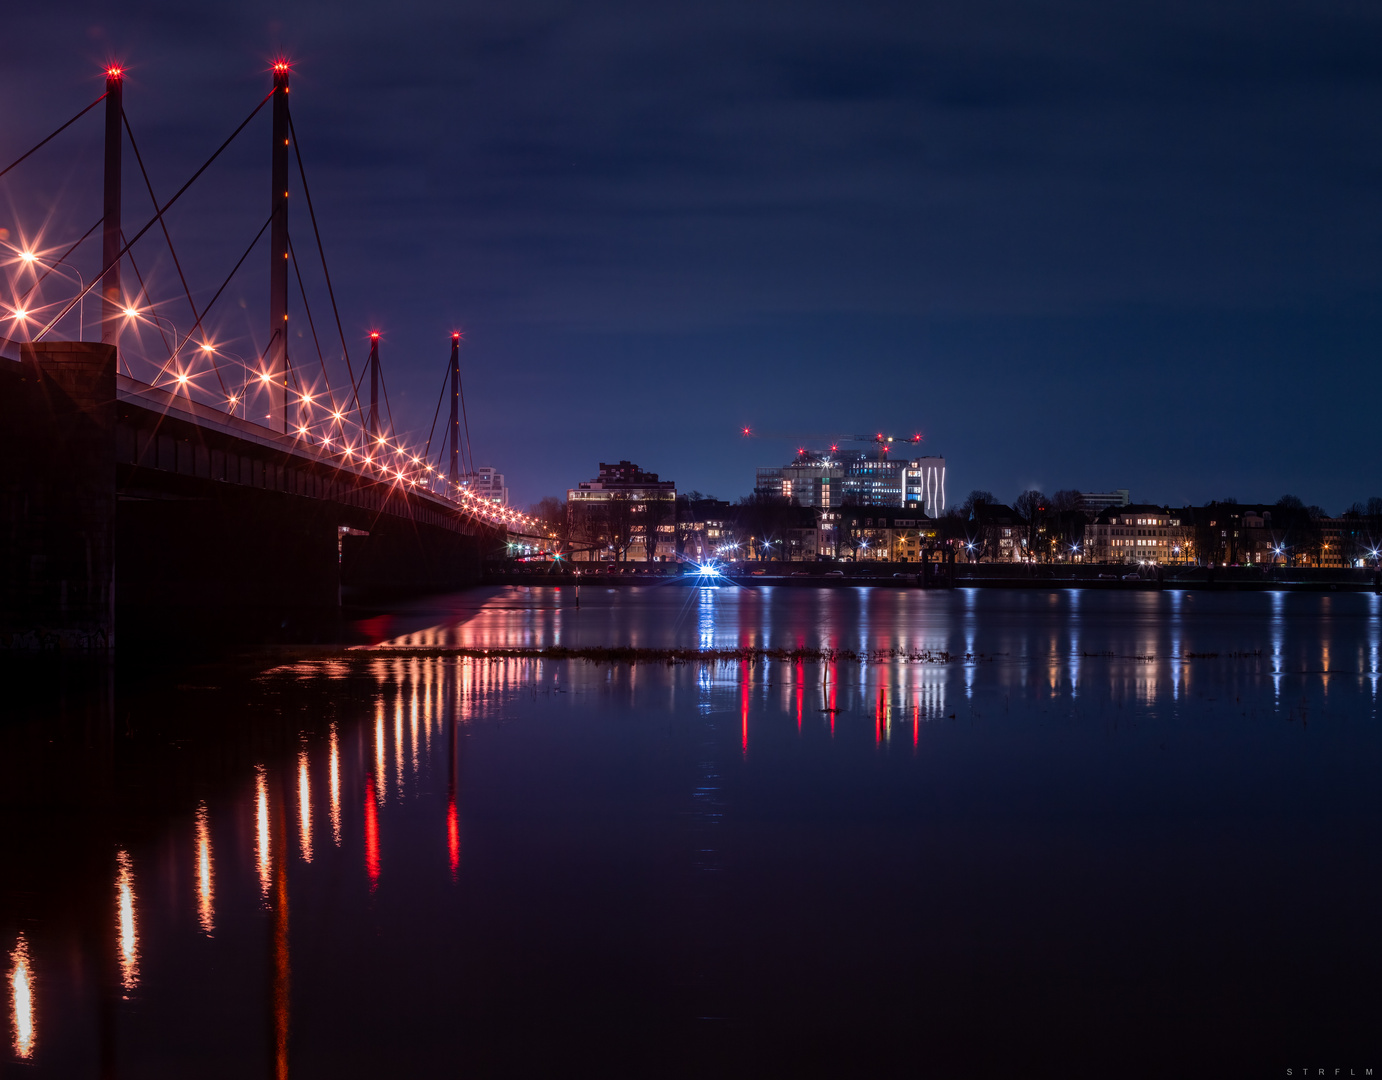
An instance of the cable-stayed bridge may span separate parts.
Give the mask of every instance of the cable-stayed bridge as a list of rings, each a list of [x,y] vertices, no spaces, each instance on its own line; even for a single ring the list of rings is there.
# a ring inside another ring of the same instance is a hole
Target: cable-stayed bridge
[[[125,73],[116,65],[107,69],[105,93],[0,172],[0,183],[21,184],[25,163],[93,111],[105,112],[101,218],[83,234],[33,245],[21,234],[7,244],[10,295],[0,309],[0,448],[8,464],[0,484],[0,647],[111,647],[121,628],[183,626],[309,637],[331,623],[344,589],[373,594],[452,588],[478,580],[482,558],[502,545],[507,531],[534,534],[534,522],[474,495],[465,479],[476,470],[464,405],[459,332],[452,333],[441,394],[429,437],[412,440],[394,430],[376,331],[358,373],[339,310],[289,104],[290,65],[281,60],[272,67],[272,89],[169,200],[159,203],[124,107]],[[268,126],[270,213],[219,286],[201,305],[178,256],[168,213],[232,144]],[[247,356],[217,339],[218,302],[267,236],[269,275],[261,347]],[[329,300],[329,317],[315,315],[288,225],[294,185],[306,206],[318,279]],[[134,230],[122,223],[122,158],[127,146],[134,155],[154,212]],[[182,291],[175,299],[155,297],[139,261],[140,246],[162,241]],[[99,271],[87,279],[76,270],[76,255],[100,233]],[[298,356],[290,349],[289,322],[306,321],[312,350]],[[86,300],[99,304],[99,340],[87,340]],[[448,396],[446,429],[436,431]],[[267,109],[270,123],[253,123]]]

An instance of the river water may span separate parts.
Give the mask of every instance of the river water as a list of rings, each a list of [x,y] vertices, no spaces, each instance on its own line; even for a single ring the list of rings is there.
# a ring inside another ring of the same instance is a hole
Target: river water
[[[20,1076],[315,1077],[563,1075],[1283,1076],[1288,1068],[1377,1069],[1382,873],[1378,695],[1382,598],[1364,594],[717,588],[489,589],[429,601],[355,625],[355,638],[390,651],[151,668],[6,670],[14,695],[3,726],[5,871],[0,900],[12,1072]],[[611,647],[827,649],[823,660],[619,663],[446,655],[444,650]]]

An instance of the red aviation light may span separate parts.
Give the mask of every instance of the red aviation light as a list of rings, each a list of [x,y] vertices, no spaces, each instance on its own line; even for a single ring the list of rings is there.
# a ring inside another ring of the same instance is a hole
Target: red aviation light
[[[378,340],[381,334],[377,331],[371,331],[370,336],[371,340]]]
[[[125,72],[122,66],[116,64],[112,64],[107,67],[105,73],[108,79],[123,79]]]
[[[280,59],[273,62],[272,69],[275,74],[283,74],[290,72],[290,63],[285,59]]]
[[[453,340],[459,340],[461,336],[459,332],[453,332],[452,336]]]

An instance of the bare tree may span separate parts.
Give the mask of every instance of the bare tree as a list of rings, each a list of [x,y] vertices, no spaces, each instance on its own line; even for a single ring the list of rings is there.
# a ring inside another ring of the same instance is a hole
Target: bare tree
[[[554,496],[547,496],[529,507],[528,514],[542,524],[543,530],[555,536],[557,551],[565,551],[569,548],[571,537],[571,525],[568,515],[567,502]]]
[[[609,540],[614,548],[617,561],[624,561],[628,551],[632,544],[634,521],[634,505],[627,494],[616,491],[605,504],[606,522]]]
[[[1081,492],[1074,489],[1063,489],[1054,493],[1050,498],[1048,505],[1052,512],[1063,514],[1081,510],[1083,503]]]
[[[1037,556],[1037,547],[1039,527],[1046,508],[1046,495],[1035,489],[1028,489],[1020,494],[1014,504],[1014,508],[1024,520],[1027,537],[1027,554],[1034,560]]]
[[[644,533],[643,537],[647,561],[651,562],[655,559],[661,524],[668,520],[674,507],[670,499],[650,498],[643,504],[640,515],[642,521]]]
[[[992,493],[984,490],[976,489],[971,492],[961,505],[965,518],[973,518],[978,508],[987,505],[993,505],[998,502],[997,497]]]

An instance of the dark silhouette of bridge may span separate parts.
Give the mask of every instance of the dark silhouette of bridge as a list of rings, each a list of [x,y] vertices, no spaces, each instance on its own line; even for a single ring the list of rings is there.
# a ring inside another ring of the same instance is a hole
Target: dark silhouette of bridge
[[[392,429],[376,334],[358,380],[338,311],[300,151],[295,156],[341,348],[349,390],[334,391],[288,230],[291,151],[296,150],[289,103],[289,64],[273,65],[273,89],[201,168],[128,239],[122,226],[120,178],[126,135],[153,196],[123,104],[124,72],[108,69],[105,94],[0,173],[2,177],[97,105],[105,104],[104,205],[100,222],[53,260],[17,250],[37,278],[8,315],[14,328],[0,350],[0,527],[0,647],[113,648],[118,618],[122,641],[154,632],[305,637],[329,633],[345,593],[373,596],[456,588],[478,581],[483,560],[503,547],[507,531],[533,532],[529,519],[474,496],[464,479],[475,468],[465,416],[457,331],[450,340],[448,430],[437,445],[411,446]],[[164,215],[267,104],[272,112],[270,217],[209,303],[198,307],[178,259]],[[249,362],[223,354],[205,328],[207,316],[265,232],[269,235],[268,345]],[[132,248],[157,227],[169,248],[193,316],[192,328],[181,337],[150,305]],[[102,271],[70,298],[44,306],[37,291],[100,226]],[[317,378],[288,349],[290,271],[296,276],[321,371]],[[169,355],[152,377],[137,378],[121,337],[142,324],[156,327]],[[52,340],[55,328],[97,288],[101,306],[101,342]],[[125,264],[137,275],[138,291],[121,287]],[[368,407],[360,398],[368,377]]]

